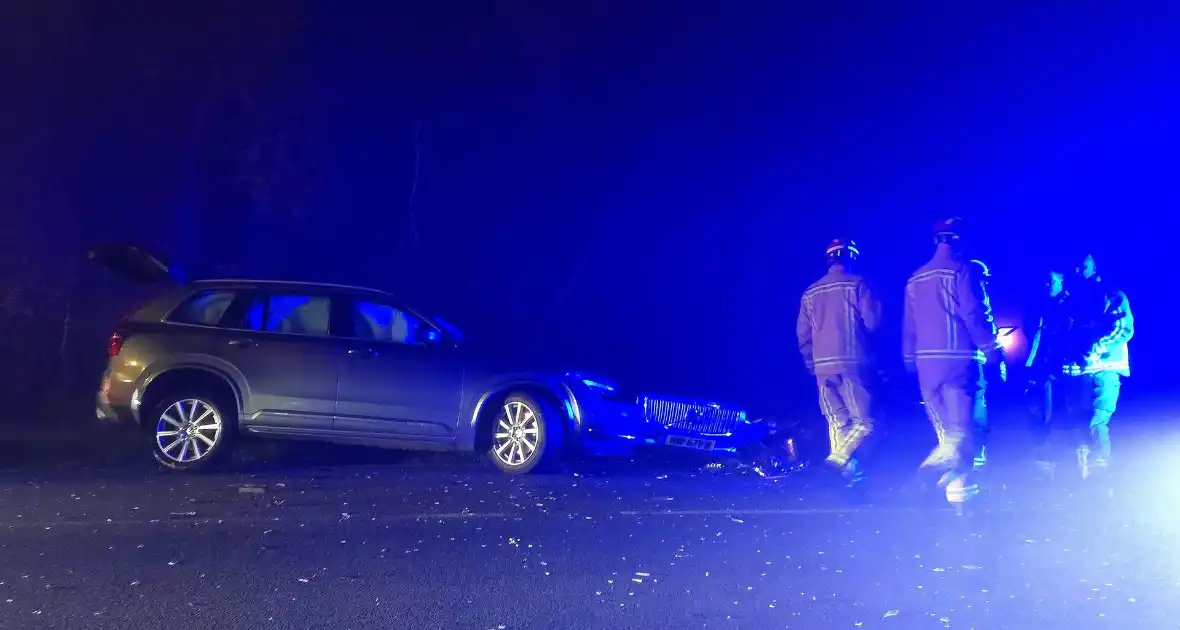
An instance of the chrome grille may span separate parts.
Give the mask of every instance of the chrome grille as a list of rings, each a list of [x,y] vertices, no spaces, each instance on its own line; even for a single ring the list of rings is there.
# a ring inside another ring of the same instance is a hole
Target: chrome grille
[[[708,435],[721,435],[731,433],[736,423],[744,419],[745,412],[724,408],[717,404],[679,401],[670,399],[649,397],[642,397],[645,419],[650,422],[656,422],[668,428],[680,429]]]

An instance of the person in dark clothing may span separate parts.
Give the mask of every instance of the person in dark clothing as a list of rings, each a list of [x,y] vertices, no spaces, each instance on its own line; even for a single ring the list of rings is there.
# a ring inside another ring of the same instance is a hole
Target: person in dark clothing
[[[1055,462],[1051,451],[1050,434],[1054,414],[1064,411],[1064,390],[1060,382],[1063,377],[1061,368],[1065,363],[1070,332],[1070,317],[1068,311],[1069,292],[1065,288],[1065,272],[1055,269],[1049,271],[1046,281],[1047,297],[1039,310],[1038,324],[1030,345],[1026,366],[1029,379],[1028,392],[1034,407],[1036,418],[1037,447],[1034,453],[1036,464],[1046,473],[1053,473]]]

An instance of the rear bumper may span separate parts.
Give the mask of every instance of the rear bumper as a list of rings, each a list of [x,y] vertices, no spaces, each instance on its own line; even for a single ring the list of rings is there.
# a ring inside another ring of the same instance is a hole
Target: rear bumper
[[[102,400],[101,397],[96,403],[96,417],[103,425],[118,426],[134,426],[138,424],[134,415],[130,409],[120,409],[113,406],[107,401]]]
[[[98,420],[102,425],[115,427],[120,426],[138,426],[138,419],[132,406],[131,401],[121,402],[111,395],[109,380],[104,376],[103,384],[96,397],[96,404],[95,413]]]

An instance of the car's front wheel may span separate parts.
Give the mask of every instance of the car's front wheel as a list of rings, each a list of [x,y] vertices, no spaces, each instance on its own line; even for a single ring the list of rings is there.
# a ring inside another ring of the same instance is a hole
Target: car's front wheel
[[[559,454],[563,430],[560,415],[530,396],[520,393],[514,393],[506,397],[492,420],[490,447],[487,454],[493,464],[502,471],[512,474],[525,474],[552,460]]]
[[[152,450],[155,460],[168,469],[187,472],[197,472],[208,469],[226,457],[231,452],[236,425],[232,407],[211,397],[190,392],[167,396],[154,407],[152,418],[156,420],[150,431]]]

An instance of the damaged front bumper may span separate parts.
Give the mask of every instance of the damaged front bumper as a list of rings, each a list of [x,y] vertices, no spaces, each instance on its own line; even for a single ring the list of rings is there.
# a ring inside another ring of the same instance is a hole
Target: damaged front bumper
[[[656,448],[707,454],[737,454],[748,448],[760,445],[770,433],[770,425],[750,420],[744,411],[720,404],[664,397],[638,396],[633,402],[604,399],[598,401],[583,420],[582,445],[592,452],[610,454]]]

